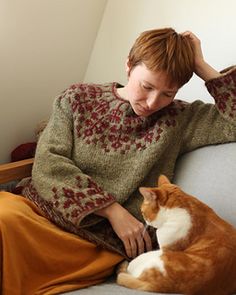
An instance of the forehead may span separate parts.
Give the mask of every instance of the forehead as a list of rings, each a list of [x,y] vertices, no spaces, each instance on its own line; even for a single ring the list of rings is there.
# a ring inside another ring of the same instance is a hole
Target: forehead
[[[153,71],[147,68],[145,64],[143,63],[138,65],[134,68],[134,72],[136,72],[138,78],[142,81],[147,83],[156,88],[162,88],[169,91],[174,91],[174,92],[178,91],[179,87],[176,84],[172,83],[171,82],[171,81],[166,73],[162,71]]]

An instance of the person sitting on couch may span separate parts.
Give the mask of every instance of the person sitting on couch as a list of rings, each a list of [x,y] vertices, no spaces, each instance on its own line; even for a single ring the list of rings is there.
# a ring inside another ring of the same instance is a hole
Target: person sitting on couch
[[[102,282],[113,273],[115,266],[125,258],[132,258],[157,246],[153,230],[145,231],[142,217],[139,208],[142,199],[138,191],[139,186],[153,186],[157,176],[163,174],[172,179],[176,161],[179,155],[205,145],[236,141],[236,67],[228,69],[220,73],[213,68],[204,60],[199,39],[191,32],[178,33],[172,28],[146,30],[136,40],[129,53],[126,65],[128,81],[125,87],[116,82],[101,84],[89,84],[79,83],[71,86],[56,98],[50,119],[38,142],[31,178],[22,182],[22,197],[5,192],[0,192],[1,250],[2,255],[1,268],[2,279],[1,286],[3,294],[26,294],[55,294],[88,286]],[[176,94],[181,87],[189,81],[194,73],[206,82],[207,89],[215,100],[215,104],[206,104],[200,101],[189,103],[175,99]]]

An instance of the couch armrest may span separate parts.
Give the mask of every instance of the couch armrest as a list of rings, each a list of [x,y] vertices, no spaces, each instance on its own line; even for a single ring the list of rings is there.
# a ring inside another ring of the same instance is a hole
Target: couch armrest
[[[27,177],[31,175],[32,167],[34,159],[35,158],[32,158],[28,159],[19,161],[0,165],[0,184],[6,183],[10,181],[15,180],[21,179],[25,177]]]

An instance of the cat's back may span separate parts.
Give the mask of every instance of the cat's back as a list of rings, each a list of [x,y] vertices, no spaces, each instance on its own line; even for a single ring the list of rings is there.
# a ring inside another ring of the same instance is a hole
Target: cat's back
[[[192,256],[193,255],[200,260],[208,260],[209,264],[209,270],[215,272],[217,268],[219,273],[221,273],[221,276],[225,276],[225,278],[232,275],[236,278],[236,230],[233,225],[230,224],[217,215],[214,211],[209,208],[209,210],[206,214],[205,219],[205,229],[198,235],[193,243],[186,249],[186,253]]]
[[[226,248],[230,250],[234,250],[236,254],[236,228],[225,220],[216,214],[215,211],[208,207],[205,207],[204,216],[199,218],[204,218],[204,222],[199,224],[199,236],[197,232],[196,235],[197,239],[195,243],[204,246],[202,247],[209,248],[213,247],[220,248]],[[195,218],[198,219],[198,216]]]

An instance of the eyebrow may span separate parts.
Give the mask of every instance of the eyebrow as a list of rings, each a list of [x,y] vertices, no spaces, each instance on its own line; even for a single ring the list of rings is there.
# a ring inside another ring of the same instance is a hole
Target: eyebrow
[[[176,94],[178,91],[176,90],[168,89],[167,88],[164,92]],[[153,84],[145,80],[142,81],[148,84],[148,85],[154,88],[156,88]]]

